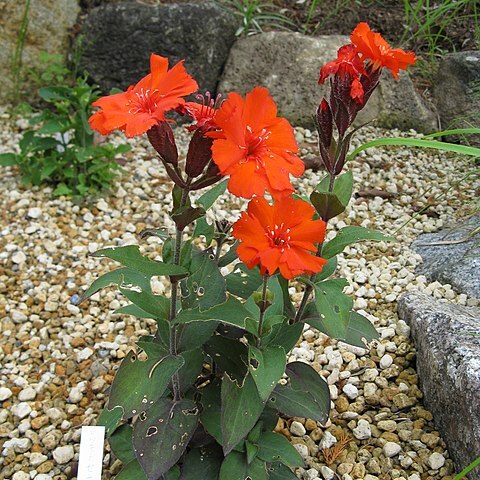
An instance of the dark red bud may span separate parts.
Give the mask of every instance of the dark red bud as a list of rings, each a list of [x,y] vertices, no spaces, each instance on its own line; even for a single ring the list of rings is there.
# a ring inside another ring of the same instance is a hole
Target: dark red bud
[[[148,139],[153,147],[158,153],[164,162],[176,166],[178,165],[178,153],[172,129],[167,122],[160,122],[160,123],[150,128],[147,132]]]
[[[317,128],[319,135],[320,142],[324,147],[328,148],[331,144],[333,128],[333,120],[332,113],[328,102],[323,98],[319,106],[316,113],[316,118]]]
[[[193,135],[190,142],[186,160],[185,171],[189,177],[194,178],[202,174],[205,168],[209,163],[212,157],[211,147],[213,142],[213,139],[204,136],[200,128]]]
[[[375,89],[378,86],[381,73],[381,69],[377,69],[373,70],[370,65],[367,68],[367,73],[360,76],[360,81],[364,90],[364,95],[362,104],[357,104],[357,111],[360,111],[365,105]]]

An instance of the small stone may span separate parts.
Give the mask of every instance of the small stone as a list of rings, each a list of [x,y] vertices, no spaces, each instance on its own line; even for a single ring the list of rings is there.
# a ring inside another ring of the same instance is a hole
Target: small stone
[[[379,365],[381,369],[386,369],[390,367],[393,363],[393,359],[389,354],[385,354],[380,360]]]
[[[52,480],[53,477],[49,475],[41,473],[35,476],[35,480]]]
[[[13,406],[11,410],[14,415],[20,419],[24,418],[30,414],[32,410],[29,404],[25,402],[22,402],[18,404]]]
[[[21,251],[16,251],[12,256],[12,262],[16,264],[24,264],[27,259],[26,254]]]
[[[335,477],[335,473],[333,470],[326,466],[321,466],[320,468],[320,472],[322,476],[325,480],[330,480]]]
[[[27,401],[34,400],[37,394],[37,393],[34,388],[30,387],[25,388],[19,392],[18,396],[18,400],[22,402]]]
[[[59,409],[55,407],[54,407],[47,409],[46,413],[49,419],[53,421],[58,421],[62,420],[65,416],[65,414]]]
[[[11,397],[13,394],[11,390],[9,388],[5,387],[0,387],[0,401],[4,401]]]
[[[312,468],[311,468],[305,472],[303,476],[304,480],[315,480],[319,478],[318,476],[318,472],[316,469]]]
[[[48,460],[47,456],[41,453],[37,452],[32,452],[30,456],[30,465],[34,467],[36,467],[40,465]]]
[[[309,453],[307,445],[301,444],[294,444],[293,446],[304,460],[307,460],[309,455]]]
[[[336,437],[326,430],[320,442],[319,443],[319,449],[323,450],[324,449],[332,447],[333,445],[337,443],[337,441]]]
[[[426,464],[433,470],[439,470],[445,463],[445,459],[443,455],[439,453],[435,452],[433,454],[428,457]]]
[[[42,415],[32,419],[31,424],[32,429],[34,430],[38,430],[44,426],[48,424],[49,420],[47,416],[46,415]]]
[[[42,215],[42,211],[40,208],[36,207],[32,207],[31,209],[30,207],[26,215],[32,219],[38,219]]]
[[[86,347],[76,354],[76,359],[78,363],[82,362],[82,361],[86,360],[91,357],[93,353],[94,353],[92,349],[88,347]]]
[[[297,421],[293,421],[290,426],[290,431],[293,435],[298,436],[302,436],[306,434],[306,430],[303,424]]]
[[[350,383],[347,383],[343,388],[342,390],[348,398],[353,400],[354,399],[358,396],[358,390],[356,386]]]
[[[389,458],[396,456],[401,451],[401,447],[399,444],[392,442],[388,442],[384,445],[383,450],[383,452],[386,457]]]
[[[12,480],[30,480],[30,475],[22,471],[18,471],[12,476]]]
[[[395,421],[391,420],[382,420],[377,423],[377,427],[381,430],[383,430],[389,432],[393,432],[397,429],[397,425]]]
[[[358,422],[357,427],[353,429],[353,433],[354,437],[360,440],[365,440],[371,438],[371,430],[369,422],[361,418]]]
[[[59,464],[65,464],[69,462],[73,459],[74,455],[74,450],[73,446],[69,445],[65,446],[61,446],[56,448],[53,452],[53,457],[55,461]]]

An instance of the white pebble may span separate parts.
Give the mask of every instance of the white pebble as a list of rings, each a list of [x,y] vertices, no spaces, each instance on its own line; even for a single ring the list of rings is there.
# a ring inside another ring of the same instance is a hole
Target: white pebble
[[[371,430],[369,422],[361,418],[358,422],[357,427],[353,429],[353,434],[357,439],[361,440],[365,440],[371,438]]]
[[[325,431],[323,436],[319,443],[319,448],[320,450],[332,447],[333,445],[337,443],[337,441],[336,437],[329,432]]]
[[[290,431],[293,435],[298,436],[302,436],[306,434],[306,430],[303,424],[297,421],[293,421],[290,426]]]
[[[18,400],[22,402],[27,401],[34,400],[37,394],[37,393],[34,388],[30,387],[25,388],[19,392],[18,396]]]
[[[380,360],[379,365],[381,369],[386,369],[390,367],[393,363],[393,359],[389,354],[385,354]]]
[[[69,462],[73,459],[74,455],[74,450],[73,446],[69,445],[65,446],[61,446],[56,448],[53,452],[53,457],[55,461],[59,464],[65,464]]]
[[[401,450],[401,446],[398,444],[394,442],[388,442],[384,445],[383,450],[383,452],[386,457],[389,458],[396,456]]]
[[[343,388],[342,390],[348,398],[353,400],[354,399],[358,396],[358,390],[356,386],[350,383],[347,383]]]
[[[42,212],[43,211],[39,208],[37,207],[33,207],[28,210],[27,215],[29,217],[32,219],[37,219],[41,216]]]
[[[11,410],[14,415],[20,419],[24,418],[30,414],[32,410],[29,404],[25,402],[22,402],[18,404],[13,406]]]
[[[320,471],[322,475],[325,480],[330,480],[335,477],[335,473],[333,470],[326,466],[321,466],[320,469]]]
[[[435,452],[434,453],[428,457],[427,462],[426,462],[430,467],[433,470],[439,470],[445,463],[445,459],[443,455],[439,453]]]
[[[12,396],[13,394],[12,392],[9,388],[5,387],[0,387],[0,401],[2,401],[6,400]]]

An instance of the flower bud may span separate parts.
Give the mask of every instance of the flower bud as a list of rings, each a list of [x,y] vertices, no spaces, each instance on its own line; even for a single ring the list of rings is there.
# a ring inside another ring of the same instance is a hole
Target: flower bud
[[[332,138],[333,124],[333,120],[332,113],[328,102],[323,98],[319,106],[316,113],[316,117],[317,129],[319,134],[319,138],[322,145],[328,149],[331,143]]]
[[[202,174],[205,168],[209,163],[212,157],[211,147],[213,142],[213,139],[204,136],[202,130],[197,130],[193,135],[190,142],[186,160],[185,171],[189,177],[194,178]]]
[[[175,141],[171,127],[167,122],[160,122],[159,124],[155,125],[148,130],[147,133],[148,138],[151,144],[166,164],[167,163],[176,166],[178,165],[178,153]]]

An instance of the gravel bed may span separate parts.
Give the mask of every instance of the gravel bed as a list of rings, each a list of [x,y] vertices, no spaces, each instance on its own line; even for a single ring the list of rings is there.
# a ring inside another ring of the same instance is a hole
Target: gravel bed
[[[133,151],[126,155],[125,173],[108,197],[96,199],[85,205],[76,205],[65,198],[52,199],[50,187],[28,189],[21,185],[14,169],[2,167],[0,181],[0,479],[29,480],[67,479],[73,477],[78,459],[80,426],[94,424],[104,402],[116,368],[137,337],[153,331],[155,322],[111,313],[127,302],[111,288],[96,295],[88,302],[77,307],[70,302],[100,274],[110,270],[114,263],[87,256],[103,246],[139,243],[137,235],[144,227],[173,226],[167,215],[172,197],[163,169],[144,139],[132,139]],[[455,472],[444,441],[435,429],[431,413],[424,408],[415,367],[415,352],[408,326],[396,317],[396,301],[404,291],[419,290],[450,302],[473,305],[478,301],[458,294],[450,287],[414,274],[415,266],[422,260],[407,247],[417,235],[454,223],[456,211],[465,212],[468,201],[474,198],[474,186],[465,184],[452,190],[426,214],[418,215],[396,233],[399,243],[356,244],[339,257],[339,273],[351,282],[347,292],[355,295],[354,307],[373,321],[382,338],[368,350],[338,343],[306,327],[301,340],[289,355],[289,360],[307,360],[329,383],[333,402],[330,422],[323,426],[307,418],[280,419],[276,428],[287,436],[305,459],[307,468],[297,469],[298,478],[309,480],[318,478],[406,480],[447,479]],[[355,178],[355,191],[377,188],[394,194],[390,199],[358,197],[341,217],[330,222],[331,230],[350,224],[376,228],[393,235],[429,198],[446,190],[474,166],[471,160],[450,157],[442,153],[386,147],[366,152],[350,164]],[[15,149],[26,121],[18,119],[15,125],[5,112],[0,117],[0,153]],[[244,202],[224,196],[216,211],[217,215],[236,220]],[[415,132],[404,133],[367,127],[358,134],[355,144],[381,136],[416,136]],[[315,154],[316,136],[308,130],[295,129],[303,154]],[[323,175],[309,170],[296,184],[299,191],[309,192]],[[106,450],[103,478],[108,479],[120,470],[120,464]],[[162,244],[152,236],[142,243],[144,251],[158,256]],[[167,285],[158,279],[152,285],[159,294]],[[180,127],[176,128],[184,151],[186,134]],[[295,300],[302,294],[292,287]],[[125,141],[121,136],[113,137],[113,142]]]

